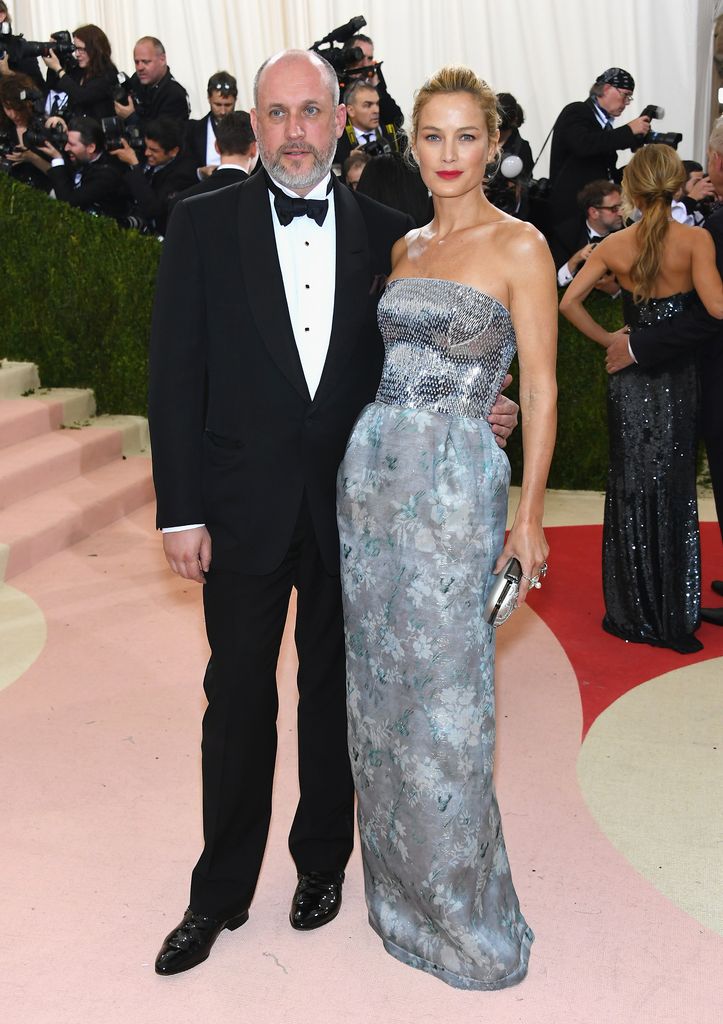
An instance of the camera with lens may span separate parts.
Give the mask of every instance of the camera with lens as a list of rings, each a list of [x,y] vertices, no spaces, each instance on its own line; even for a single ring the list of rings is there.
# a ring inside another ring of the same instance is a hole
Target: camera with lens
[[[358,147],[364,152],[372,158],[391,155],[393,151],[390,143],[382,139],[375,138],[362,146]]]
[[[23,56],[42,57],[49,57],[51,49],[64,64],[64,58],[72,58],[75,49],[70,32],[66,30],[50,33],[50,41],[35,41],[23,40]]]
[[[654,143],[667,145],[676,150],[683,138],[682,133],[672,132],[657,132],[652,130],[644,136],[642,140],[644,144],[650,144]],[[652,104],[645,107],[640,116],[647,117],[652,121],[654,119],[662,119],[665,115],[665,108]]]
[[[358,16],[341,26],[335,29],[322,39],[309,48],[320,55],[333,67],[339,78],[346,77],[349,65],[357,63],[363,59],[364,55],[360,47],[345,47],[344,44],[358,33],[361,28],[367,24],[366,19],[362,16]],[[364,68],[359,70],[365,72],[369,69]]]
[[[35,118],[23,135],[23,146],[36,153],[44,144],[49,143],[58,151],[62,153],[68,138],[66,128],[60,125],[46,126],[42,119]]]
[[[131,92],[128,86],[129,78],[124,72],[118,72],[117,77],[117,83],[112,92],[112,97],[114,101],[122,104],[127,105]]]
[[[126,140],[137,155],[141,155],[145,148],[145,140],[140,127],[133,125],[126,125],[121,118],[113,116],[100,119],[107,151],[112,151],[122,148],[122,140]]]

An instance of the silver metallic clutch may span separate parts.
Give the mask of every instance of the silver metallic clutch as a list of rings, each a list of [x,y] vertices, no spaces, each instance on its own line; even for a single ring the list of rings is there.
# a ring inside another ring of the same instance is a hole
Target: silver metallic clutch
[[[483,615],[486,622],[494,627],[498,627],[508,619],[516,607],[522,573],[520,562],[514,557],[508,561],[499,574],[493,577],[493,581],[486,601]]]

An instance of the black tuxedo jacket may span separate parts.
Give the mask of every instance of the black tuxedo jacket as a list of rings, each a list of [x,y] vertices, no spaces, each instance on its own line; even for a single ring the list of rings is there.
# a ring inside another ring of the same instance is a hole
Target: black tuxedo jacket
[[[565,264],[572,255],[587,244],[589,239],[589,234],[585,217],[582,213],[561,222],[553,228],[548,239],[556,270]]]
[[[128,209],[128,197],[125,185],[125,169],[121,163],[106,152],[102,152],[96,161],[76,167],[70,164],[49,168],[47,174],[58,198],[77,208],[115,218],[121,218]],[[75,186],[75,170],[81,170],[82,176],[79,186]]]
[[[711,317],[700,303],[696,303],[691,309],[661,324],[631,333],[629,340],[634,356],[641,367],[651,367],[686,352],[697,351],[701,370],[702,428],[705,441],[719,524],[723,536],[723,321]],[[723,277],[723,208],[710,215],[704,226],[712,235],[715,245],[718,271]]]
[[[194,161],[195,167],[207,166],[206,153],[208,123],[211,117],[210,111],[202,119],[192,119],[187,122],[184,142],[184,155]]]
[[[169,203],[173,196],[191,186],[197,181],[195,169],[190,160],[179,155],[160,168],[151,176],[146,178],[144,165],[133,166],[125,177],[127,188],[135,204],[134,209],[147,221],[152,224],[157,233],[164,234],[169,213]]]
[[[552,137],[550,161],[551,213],[558,222],[577,213],[577,194],[587,183],[598,179],[620,181],[622,172],[617,170],[617,151],[623,149],[638,149],[643,143],[643,137],[635,135],[627,125],[608,130],[604,129],[597,119],[593,99],[589,98],[583,102],[574,102],[563,108],[555,124]]]
[[[380,283],[389,272],[392,243],[413,226],[412,220],[334,182],[337,240],[335,301],[330,342],[322,377],[313,401],[309,395],[291,325],[275,243],[265,176],[255,175],[239,185],[182,201],[175,209],[160,264],[151,338],[149,411],[159,527],[205,523],[212,535],[214,562],[252,575],[272,572],[286,555],[304,494],[327,571],[340,571],[335,509],[335,477],[353,423],[363,406],[374,398],[384,355],[375,317]]]
[[[247,179],[249,175],[240,168],[219,166],[217,170],[208,177],[181,192],[177,193],[170,198],[168,206],[170,215],[177,203],[192,196],[205,194],[238,183]]]

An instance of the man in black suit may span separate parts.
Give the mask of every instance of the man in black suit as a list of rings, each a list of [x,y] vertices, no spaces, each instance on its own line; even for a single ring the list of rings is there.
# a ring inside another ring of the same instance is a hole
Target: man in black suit
[[[160,266],[152,331],[149,409],[160,529],[170,567],[187,579],[204,582],[204,604],[211,655],[204,683],[209,703],[204,719],[202,755],[205,847],[192,875],[190,906],[181,923],[167,937],[155,963],[158,974],[175,974],[204,961],[221,930],[237,928],[247,920],[267,838],[276,747],[276,665],[292,586],[297,590],[299,802],[288,843],[299,875],[290,915],[292,927],[305,930],[322,926],[338,914],[345,866],[353,843],[353,788],[346,746],[345,665],[335,501],[335,478],[353,422],[378,385],[383,352],[375,315],[381,284],[389,273],[391,244],[412,226],[411,220],[343,187],[329,172],[346,115],[332,68],[312,51],[289,51],[267,60],[256,76],[251,116],[264,172],[236,186],[181,202],[174,211]]]
[[[88,117],[79,117],[70,120],[68,127],[68,138],[64,148],[67,159],[67,164],[59,151],[48,141],[38,150],[52,160],[47,174],[57,198],[81,210],[116,218],[122,217],[127,210],[128,196],[124,183],[123,167],[105,151],[102,127],[95,119]]]
[[[548,240],[557,272],[558,287],[566,287],[587,259],[594,247],[607,235],[622,228],[623,223],[620,187],[611,181],[599,180],[587,184],[578,195],[578,214],[554,227]],[[613,275],[605,274],[595,287],[612,295],[619,293],[619,286]]]
[[[226,71],[219,71],[210,77],[207,86],[207,96],[210,110],[202,119],[192,119],[187,122],[184,146],[184,152],[194,163],[199,180],[210,176],[219,164],[218,153],[214,145],[216,137],[216,130],[222,118],[233,111],[237,102],[238,90],[236,78]]]
[[[644,136],[650,131],[650,118],[640,116],[617,128],[613,126],[613,120],[620,116],[633,99],[634,80],[628,72],[620,68],[609,68],[598,76],[592,86],[587,100],[568,104],[557,118],[552,135],[550,165],[550,214],[552,223],[560,222],[576,214],[576,196],[588,182],[598,179],[612,180],[619,183],[622,174],[617,168],[617,151],[623,149],[637,149],[643,144]]]
[[[165,117],[185,125],[190,113],[190,103],[185,89],[173,76],[167,63],[166,51],[162,42],[156,37],[146,36],[138,40],[134,48],[135,71],[126,84],[127,97],[126,102],[115,101],[115,114],[130,125],[138,125],[143,131],[149,122]]]
[[[255,164],[257,153],[257,148],[249,114],[245,111],[234,111],[225,115],[216,128],[215,145],[220,158],[220,163],[213,173],[196,184],[172,197],[169,202],[169,217],[178,202],[191,196],[204,194],[245,180],[250,174]]]
[[[669,321],[627,334],[625,328],[606,350],[606,365],[609,373],[617,372],[635,362],[644,367],[652,367],[693,349],[698,352],[701,393],[701,426],[706,449],[718,520],[723,540],[723,323],[708,314],[702,304],[697,303],[692,308]],[[723,196],[723,118],[719,118],[710,136],[708,150],[708,174],[718,196]],[[719,204],[707,218],[703,227],[712,234],[715,245],[718,271],[723,277],[723,205]],[[701,618],[706,622],[723,626],[723,607],[701,608]],[[723,598],[723,580],[712,580],[712,590]]]
[[[342,170],[345,162],[352,152],[359,150],[372,156],[399,151],[399,138],[394,124],[390,123],[384,124],[380,123],[380,99],[377,89],[365,80],[357,79],[349,85],[344,94],[344,102],[347,112],[347,121],[344,131],[338,141],[334,161]]]
[[[121,148],[113,151],[113,155],[131,168],[124,178],[133,203],[130,214],[142,222],[147,233],[164,235],[169,212],[169,203],[176,194],[191,186],[196,181],[195,170],[191,161],[182,155],[183,128],[175,121],[162,118],[147,125],[144,133],[145,149],[145,163],[141,162],[138,155],[125,139],[121,139]]]

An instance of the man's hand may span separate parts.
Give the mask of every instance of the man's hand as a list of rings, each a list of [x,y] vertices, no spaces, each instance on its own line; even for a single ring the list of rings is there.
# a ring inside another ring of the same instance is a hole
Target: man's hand
[[[163,533],[163,544],[164,552],[171,570],[186,579],[201,583],[205,583],[204,573],[208,571],[211,563],[212,542],[206,526],[191,529],[167,533]]]
[[[571,274],[574,274],[577,270],[588,258],[592,252],[595,246],[591,243],[588,243],[570,257],[567,262],[568,268]]]
[[[114,107],[116,115],[124,120],[128,119],[135,111],[135,105],[132,96],[128,95],[128,103],[124,105],[116,100],[114,103]]]
[[[704,177],[688,183],[684,187],[684,194],[689,198],[697,202],[707,198],[715,198],[716,194],[714,186],[708,177]]]
[[[111,155],[119,160],[129,166],[137,166],[139,162],[137,155],[126,139],[122,137],[120,149],[111,150]]]
[[[518,424],[519,406],[512,400],[500,393],[487,418],[492,428],[498,446],[502,448],[506,447],[507,439]],[[503,381],[502,390],[506,389],[512,381],[512,376],[508,373]]]
[[[198,168],[198,173],[201,179],[201,180],[205,179],[209,177],[216,171],[217,165],[213,164],[208,164],[210,165],[205,165]]]
[[[620,286],[613,272],[608,271],[600,277],[594,286],[596,290],[603,292],[612,297],[616,296],[620,290]]]
[[[62,153],[50,143],[47,139],[42,145],[37,147],[39,152],[51,160],[54,159],[62,158]]]
[[[651,125],[650,118],[646,116],[641,116],[631,121],[627,125],[635,135],[645,135],[650,131]]]
[[[612,340],[606,348],[606,369],[609,374],[617,372],[635,363],[635,361],[630,353],[629,342],[629,328],[625,327],[609,336]]]
[[[9,65],[9,56],[7,52],[6,52],[4,57],[0,58],[0,76],[6,76],[12,74]]]

